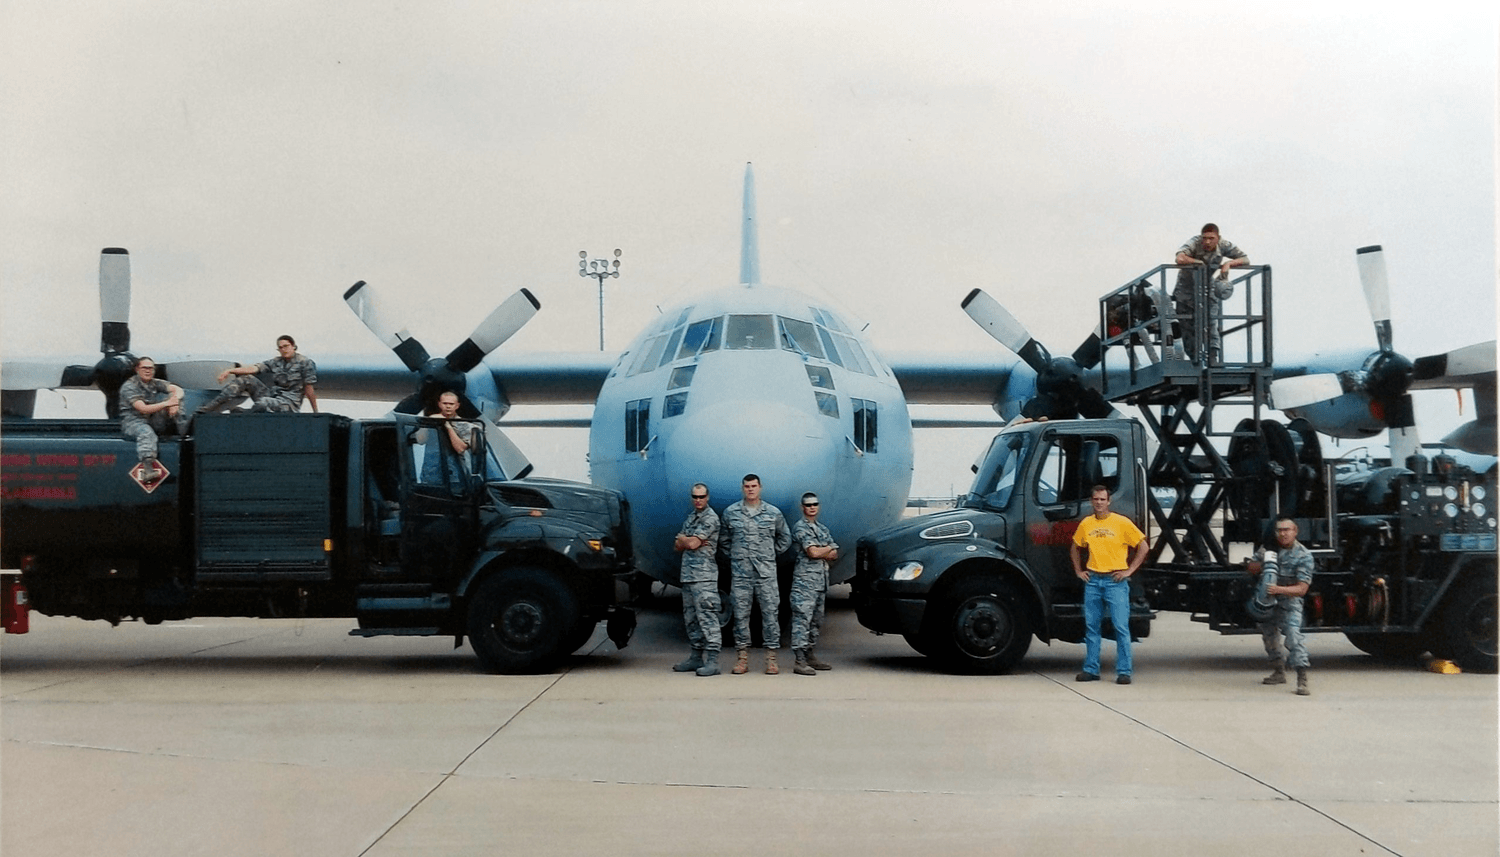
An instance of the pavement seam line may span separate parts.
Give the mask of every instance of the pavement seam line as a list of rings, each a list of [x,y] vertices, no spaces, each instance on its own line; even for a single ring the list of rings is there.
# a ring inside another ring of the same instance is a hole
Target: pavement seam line
[[[1032,673],[1051,682],[1083,699],[1162,737],[1195,754],[1283,796],[1289,801],[1301,806],[1396,857],[1404,857],[1400,853],[1377,841],[1359,830],[1300,799],[1280,788],[1205,752],[1098,699],[1088,696],[1077,689],[1054,677],[1040,673]]]
[[[480,750],[494,739],[502,731],[543,696],[558,684],[572,670],[566,667],[494,730],[491,734],[481,741],[448,772],[441,775],[436,783],[410,806],[404,813],[370,842],[368,846],[359,853],[362,857],[379,844],[391,832],[415,812],[444,785],[456,776],[457,772]]]

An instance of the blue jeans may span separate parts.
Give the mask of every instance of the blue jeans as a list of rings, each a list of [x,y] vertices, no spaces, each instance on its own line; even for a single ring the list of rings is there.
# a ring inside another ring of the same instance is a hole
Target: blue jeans
[[[1090,572],[1084,588],[1083,611],[1085,623],[1085,638],[1086,654],[1082,668],[1083,672],[1098,675],[1100,670],[1101,630],[1104,604],[1108,604],[1116,645],[1116,676],[1128,676],[1132,674],[1131,637],[1129,626],[1130,606],[1129,579],[1115,582],[1110,575]]]

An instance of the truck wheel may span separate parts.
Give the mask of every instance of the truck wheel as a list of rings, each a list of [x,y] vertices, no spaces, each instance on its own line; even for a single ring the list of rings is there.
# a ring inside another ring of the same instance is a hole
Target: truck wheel
[[[505,674],[542,671],[565,653],[562,649],[564,635],[570,633],[579,621],[579,612],[570,591],[546,571],[532,568],[522,568],[491,576],[482,583],[469,605],[468,634],[483,669],[490,673]]]
[[[1019,599],[1009,584],[997,578],[984,577],[960,583],[938,606],[923,630],[921,651],[925,651],[951,670],[964,673],[997,673],[1009,671],[1022,659],[1029,647],[1031,638],[1030,624]]]
[[[1433,654],[1455,661],[1463,670],[1492,674],[1497,672],[1497,595],[1495,578],[1488,574],[1471,574],[1450,593],[1440,617],[1439,638]]]
[[[1430,648],[1427,636],[1422,634],[1396,634],[1369,632],[1346,632],[1345,637],[1358,649],[1378,659],[1394,661],[1412,661]]]

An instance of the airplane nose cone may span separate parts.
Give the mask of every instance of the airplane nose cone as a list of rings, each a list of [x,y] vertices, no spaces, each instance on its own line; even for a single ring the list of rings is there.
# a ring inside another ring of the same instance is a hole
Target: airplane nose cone
[[[735,402],[711,405],[683,415],[672,435],[666,462],[670,490],[681,491],[696,482],[708,483],[716,505],[721,507],[740,498],[740,483],[745,474],[760,475],[765,497],[780,507],[785,500],[770,500],[828,488],[836,456],[830,452],[839,438],[837,420],[779,404],[765,403],[749,408]]]

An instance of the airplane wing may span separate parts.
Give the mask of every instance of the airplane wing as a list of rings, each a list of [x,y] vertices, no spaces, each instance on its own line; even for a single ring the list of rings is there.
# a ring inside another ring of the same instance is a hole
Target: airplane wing
[[[483,364],[510,404],[593,404],[600,388],[619,357],[616,352],[509,352]],[[312,355],[318,367],[317,393],[322,397],[395,402],[411,392],[413,384],[412,371],[391,353],[371,355]]]
[[[1008,394],[1012,374],[1017,368],[1015,362],[997,358],[997,356],[968,353],[882,353],[881,357],[892,370],[909,404],[927,405],[980,404],[993,407],[1015,397]]]

